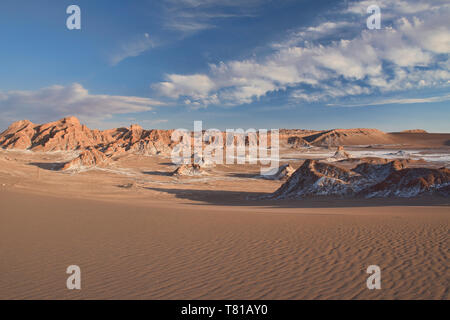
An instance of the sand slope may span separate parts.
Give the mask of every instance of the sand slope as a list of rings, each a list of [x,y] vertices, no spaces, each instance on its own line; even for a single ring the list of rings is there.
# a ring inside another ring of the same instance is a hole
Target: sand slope
[[[119,299],[366,299],[449,299],[447,262],[449,257],[447,243],[449,216],[449,207],[372,207],[284,209],[175,205],[169,208],[157,202],[152,205],[140,206],[84,200],[75,200],[1,191],[0,236],[0,299],[90,299],[94,298]],[[65,289],[65,268],[73,263],[82,268],[82,291],[69,291]],[[366,287],[366,267],[372,263],[382,267],[382,291],[369,291]]]

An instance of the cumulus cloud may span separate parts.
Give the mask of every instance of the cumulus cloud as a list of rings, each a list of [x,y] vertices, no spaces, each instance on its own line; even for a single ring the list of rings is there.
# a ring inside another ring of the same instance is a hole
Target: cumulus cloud
[[[346,33],[352,28],[353,24],[347,21],[326,21],[315,26],[305,27],[301,28],[297,30],[290,31],[289,34],[284,41],[278,42],[271,44],[271,48],[277,49],[288,48],[301,45],[304,43],[313,41],[317,43],[322,40],[327,39],[337,33],[341,34],[343,38],[352,36]]]
[[[366,8],[373,3],[369,1],[351,2],[349,7],[334,15],[332,20],[307,27],[289,33],[286,38],[278,43],[269,45],[273,52],[266,56],[240,61],[231,61],[210,65],[208,73],[191,75],[168,74],[166,81],[152,86],[162,95],[183,101],[188,105],[204,106],[211,105],[240,105],[260,99],[272,92],[289,90],[291,99],[308,102],[325,100],[358,95],[366,95],[382,92],[419,89],[429,87],[444,87],[449,85],[450,26],[447,21],[450,14],[450,6],[442,0],[423,5],[417,1],[387,1],[383,0],[378,2],[382,9],[383,28],[379,30],[368,30],[365,25]],[[362,16],[362,23],[349,23],[346,19],[351,15]],[[336,37],[330,40],[330,36]]]
[[[140,97],[127,96],[95,95],[91,94],[80,84],[75,83],[68,86],[56,85],[34,91],[12,91],[0,92],[0,110],[4,121],[15,121],[18,119],[28,119],[34,121],[46,121],[50,118],[57,119],[69,115],[73,115],[87,120],[109,118],[116,114],[123,114],[141,112],[152,110],[156,106],[161,106],[165,103],[156,100]]]
[[[190,96],[196,99],[205,99],[208,95],[210,91],[214,89],[215,85],[207,75],[198,74],[192,75],[183,75],[171,74],[166,76],[167,81],[157,84],[153,87],[158,90],[164,95],[173,98],[177,98],[181,96]]]

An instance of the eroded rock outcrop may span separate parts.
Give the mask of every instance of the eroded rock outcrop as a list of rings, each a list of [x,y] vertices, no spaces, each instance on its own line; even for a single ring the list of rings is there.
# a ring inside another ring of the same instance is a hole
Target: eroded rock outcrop
[[[103,153],[94,148],[89,147],[82,151],[79,156],[72,160],[64,164],[61,169],[64,170],[81,170],[94,167],[104,167],[111,163],[111,159]]]
[[[425,130],[421,129],[411,129],[407,130],[401,131],[401,133],[412,133],[425,134],[429,133]]]
[[[76,117],[67,117],[61,120],[41,125],[37,125],[27,120],[19,121],[14,123],[0,135],[0,147],[4,149],[27,150],[38,152],[75,151],[80,155],[71,161],[60,166],[64,169],[80,166],[85,167],[109,164],[109,158],[126,153],[145,155],[170,155],[172,149],[171,130],[145,130],[138,125],[132,125],[128,128],[118,128],[104,131],[92,130],[81,124]]]
[[[285,164],[275,169],[270,172],[268,172],[264,175],[261,175],[261,178],[269,180],[284,180],[289,178],[295,171],[296,170],[289,165],[291,164]]]
[[[55,151],[71,151],[82,150],[88,148],[94,148],[106,154],[112,155],[123,152],[129,152],[147,155],[162,154],[170,154],[171,148],[171,130],[145,130],[137,125],[131,125],[130,128],[119,128],[102,131],[98,130],[92,130],[81,124],[77,118],[73,117],[68,117],[58,121],[40,125],[36,125],[28,121],[19,121],[12,124],[7,130],[0,134],[0,147],[7,149],[14,149],[46,152]]]
[[[206,174],[206,172],[202,170],[202,168],[197,164],[185,164],[180,166],[171,174],[174,176],[195,176],[202,175]]]
[[[7,149],[13,149],[37,151],[43,152],[60,151],[73,151],[95,146],[107,142],[112,139],[98,130],[91,130],[79,122],[77,118],[73,117],[68,117],[58,121],[40,125],[36,125],[28,121],[19,121],[14,123],[4,132],[0,136],[0,147]]]
[[[291,148],[295,149],[310,148],[311,146],[311,144],[306,141],[306,140],[302,138],[297,136],[293,136],[288,138],[287,142],[290,146]]]
[[[364,190],[364,195],[369,198],[380,197],[413,197],[424,194],[439,194],[447,197],[449,196],[450,176],[450,170],[445,168],[436,169],[426,168],[406,168],[393,171],[388,177],[377,184],[372,186],[366,190]]]
[[[393,143],[392,137],[388,134],[377,129],[367,129],[360,128],[356,129],[336,129],[324,131],[303,137],[310,144],[317,146],[337,147],[343,145],[352,145],[377,144],[388,144]]]
[[[274,199],[299,199],[309,197],[364,197],[368,198],[379,197],[413,197],[423,195],[442,195],[447,196],[450,183],[450,170],[445,168],[436,169],[422,168],[407,168],[405,162],[397,160],[382,164],[363,163],[351,170],[342,168],[334,165],[313,160],[306,160],[278,190],[267,198]]]
[[[327,161],[333,162],[334,161],[339,161],[348,159],[352,157],[350,154],[345,151],[343,146],[339,146],[337,150],[333,156],[327,159]]]

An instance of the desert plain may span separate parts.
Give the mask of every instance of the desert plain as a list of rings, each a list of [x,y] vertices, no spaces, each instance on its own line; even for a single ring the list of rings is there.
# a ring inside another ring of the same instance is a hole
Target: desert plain
[[[164,132],[150,132],[138,127],[122,128],[107,132],[91,131],[72,117],[41,126],[25,122],[15,123],[0,136],[0,299],[449,299],[448,237],[450,217],[449,180],[450,134],[432,134],[420,131],[389,133],[360,129],[310,132],[303,130],[280,130],[280,164],[290,168],[269,179],[260,176],[260,166],[248,164],[222,164],[180,171],[172,162],[168,152],[170,145]],[[66,289],[66,267],[77,264],[81,269],[82,290]],[[381,290],[368,290],[366,268],[377,264],[381,270]],[[361,182],[373,184],[369,189],[360,188]],[[372,178],[374,172],[385,176]]]

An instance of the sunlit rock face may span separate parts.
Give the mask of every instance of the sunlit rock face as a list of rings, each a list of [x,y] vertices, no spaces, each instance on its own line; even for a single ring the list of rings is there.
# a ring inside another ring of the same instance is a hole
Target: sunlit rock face
[[[6,130],[0,134],[0,147],[4,149],[17,150],[27,150],[39,152],[75,151],[78,157],[60,167],[65,170],[71,168],[82,167],[103,166],[110,163],[109,158],[125,153],[129,153],[149,156],[156,155],[170,155],[172,149],[171,130],[144,130],[138,125],[132,125],[128,128],[119,128],[102,131],[98,130],[92,130],[81,124],[76,117],[67,117],[57,121],[40,125],[24,120],[15,122]]]

